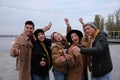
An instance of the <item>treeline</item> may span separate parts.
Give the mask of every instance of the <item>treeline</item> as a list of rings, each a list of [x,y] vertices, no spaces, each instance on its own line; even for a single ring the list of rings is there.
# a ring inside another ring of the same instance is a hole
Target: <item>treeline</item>
[[[104,28],[105,27],[107,31],[120,31],[120,8],[113,13],[108,15],[108,18],[106,22],[105,23],[104,18],[100,15],[95,15],[94,21],[95,21],[98,26],[98,29],[103,30]]]

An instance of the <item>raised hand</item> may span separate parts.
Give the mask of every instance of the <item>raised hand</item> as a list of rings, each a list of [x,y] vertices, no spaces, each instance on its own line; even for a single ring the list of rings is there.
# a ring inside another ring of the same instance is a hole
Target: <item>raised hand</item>
[[[50,21],[49,24],[43,28],[44,33],[45,32],[49,30],[51,28],[52,24]]]
[[[50,21],[47,27],[48,30],[51,28],[52,24]]]
[[[69,22],[68,18],[64,18],[65,24],[68,26],[70,26],[70,22]]]
[[[79,21],[83,26],[84,24],[82,17],[81,19],[80,17]]]

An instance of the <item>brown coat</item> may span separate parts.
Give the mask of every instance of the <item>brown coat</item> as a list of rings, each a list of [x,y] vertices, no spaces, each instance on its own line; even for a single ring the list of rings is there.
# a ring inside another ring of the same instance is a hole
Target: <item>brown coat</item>
[[[12,48],[16,48],[16,49],[20,50],[20,52],[18,56],[14,56],[14,53],[10,53],[10,55],[17,58],[17,61],[16,64],[17,62],[16,66],[19,72],[19,80],[31,80],[31,72],[30,74],[31,70],[30,72],[31,68],[31,64],[30,66],[31,62],[31,58],[32,48],[33,46],[28,36],[23,33],[24,34],[19,35],[21,36],[16,37],[16,38],[13,44]]]
[[[83,68],[83,57],[80,53],[80,52],[75,53],[72,51],[72,47],[74,47],[74,45],[71,45],[71,46],[68,51],[68,54],[72,56],[71,60],[69,60],[69,70],[67,78],[67,80],[82,80]]]
[[[60,56],[63,56],[65,58],[64,54],[64,50],[63,52],[60,52],[58,51],[63,50],[64,46],[61,44],[59,43],[55,44],[57,43],[53,43],[52,50],[52,54],[53,64],[53,68],[61,72],[66,73],[66,64],[65,66],[66,62],[64,61],[60,61]]]

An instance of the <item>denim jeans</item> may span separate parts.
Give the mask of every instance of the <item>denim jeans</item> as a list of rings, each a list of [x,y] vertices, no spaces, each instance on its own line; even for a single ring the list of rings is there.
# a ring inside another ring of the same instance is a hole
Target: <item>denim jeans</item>
[[[58,71],[53,68],[52,70],[54,77],[55,80],[64,80],[64,73]]]
[[[90,79],[93,80],[110,80],[111,78],[111,72],[107,73],[106,75],[99,77]]]
[[[32,74],[33,80],[51,80],[49,78],[49,74],[43,77],[44,76],[39,76],[35,74]]]

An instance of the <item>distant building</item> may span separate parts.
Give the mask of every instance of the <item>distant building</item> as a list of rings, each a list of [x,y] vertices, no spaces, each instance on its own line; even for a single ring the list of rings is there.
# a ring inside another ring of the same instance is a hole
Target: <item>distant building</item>
[[[120,39],[120,31],[110,31],[106,32],[108,33],[108,38],[115,39]]]

